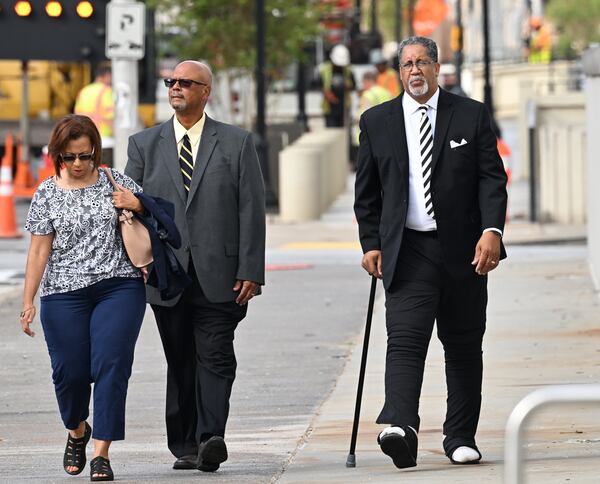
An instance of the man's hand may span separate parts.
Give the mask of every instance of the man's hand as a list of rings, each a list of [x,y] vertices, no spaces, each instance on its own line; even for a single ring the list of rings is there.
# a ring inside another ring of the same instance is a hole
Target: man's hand
[[[236,299],[236,303],[239,305],[243,305],[247,304],[250,299],[255,296],[258,290],[259,284],[251,281],[247,281],[237,280],[233,288],[234,291],[240,293]]]
[[[327,100],[332,104],[337,104],[340,102],[339,101],[338,97],[334,94],[332,90],[324,90],[323,93]]]
[[[482,234],[476,246],[474,259],[471,264],[475,266],[475,272],[480,275],[485,275],[498,267],[499,263],[501,240],[500,234],[494,231],[487,231]]]
[[[381,280],[383,276],[382,271],[382,267],[381,250],[372,250],[365,253],[362,260],[362,266],[369,274],[374,276]]]

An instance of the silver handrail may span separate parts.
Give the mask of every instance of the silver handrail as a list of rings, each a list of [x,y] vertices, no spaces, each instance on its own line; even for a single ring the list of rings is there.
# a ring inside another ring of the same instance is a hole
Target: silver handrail
[[[525,422],[534,411],[551,403],[577,403],[600,402],[600,384],[575,384],[573,385],[554,385],[541,388],[532,392],[526,396],[515,406],[508,419],[505,434],[505,459],[504,484],[523,484],[523,465],[522,432]]]

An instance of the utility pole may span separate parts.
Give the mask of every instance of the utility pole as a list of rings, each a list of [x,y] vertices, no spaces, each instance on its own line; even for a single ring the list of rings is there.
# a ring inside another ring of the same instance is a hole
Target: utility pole
[[[395,0],[395,39],[398,44],[401,42],[402,38],[402,0]]]
[[[377,16],[377,0],[371,0],[371,29],[370,27],[371,34],[376,35],[374,34],[378,31]]]
[[[112,61],[112,81],[115,112],[113,132],[114,140],[113,166],[120,170],[124,170],[127,160],[127,149],[129,137],[139,129],[138,114],[139,95],[138,80],[138,60],[144,57],[145,17],[145,7],[144,3],[127,0],[112,0],[107,6],[106,56]]]
[[[28,112],[29,104],[29,64],[27,60],[23,60],[21,63],[22,71],[22,85],[21,108],[20,126],[21,140],[21,160],[17,161],[24,161],[30,164],[30,134],[29,111]]]
[[[458,86],[462,86],[462,75],[463,53],[463,37],[462,14],[462,0],[455,0],[455,23],[452,30],[452,49],[454,52],[454,58],[456,81]]]
[[[500,134],[498,126],[496,122],[493,104],[492,87],[490,77],[490,58],[489,35],[489,9],[488,0],[483,0],[483,8],[482,12],[483,18],[483,28],[484,50],[484,103],[488,109],[492,120],[492,128],[498,138]]]
[[[306,81],[305,70],[306,64],[300,59],[297,64],[297,82],[298,104],[298,112],[297,119],[302,126],[304,131],[308,131],[308,120],[306,112]]]
[[[256,78],[256,88],[257,110],[256,120],[257,152],[265,185],[266,202],[267,206],[277,206],[277,200],[270,184],[268,156],[268,148],[266,122],[266,109],[265,48],[265,4],[264,0],[256,0],[256,9],[255,13],[256,29],[256,55],[257,55],[255,76]]]

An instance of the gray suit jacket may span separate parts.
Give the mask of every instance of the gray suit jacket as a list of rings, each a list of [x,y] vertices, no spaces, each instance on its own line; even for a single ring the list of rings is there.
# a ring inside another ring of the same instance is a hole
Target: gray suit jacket
[[[170,200],[175,206],[175,222],[182,235],[182,248],[176,251],[176,256],[184,268],[188,268],[190,256],[193,261],[198,280],[206,297],[214,303],[233,301],[236,297],[233,287],[237,279],[264,284],[265,232],[265,203],[264,186],[259,164],[251,133],[236,127],[215,121],[207,116],[196,159],[189,194],[185,196],[172,118],[162,124],[145,130],[129,137],[128,158],[125,173],[142,186],[147,194]],[[163,301],[155,288],[147,286],[148,303],[172,307],[179,298]]]

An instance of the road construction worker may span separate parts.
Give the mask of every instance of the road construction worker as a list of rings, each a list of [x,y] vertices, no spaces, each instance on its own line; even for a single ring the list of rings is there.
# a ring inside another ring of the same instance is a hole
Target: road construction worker
[[[355,89],[355,81],[350,68],[350,53],[346,46],[339,44],[333,47],[330,54],[330,60],[323,63],[319,68],[323,97],[322,107],[327,127],[343,127],[346,123],[347,114],[350,110],[350,92]]]
[[[99,131],[104,143],[105,138],[112,138],[113,134],[114,108],[111,67],[109,62],[103,62],[98,65],[94,82],[84,87],[78,94],[74,110],[76,114],[86,115],[92,119]]]
[[[364,72],[362,79],[362,89],[359,101],[359,108],[358,119],[368,109],[382,103],[393,99],[393,97],[389,91],[383,87],[379,86],[377,83],[378,72],[371,70]],[[360,132],[357,125],[356,129],[353,133],[355,140],[355,142],[358,146]]]
[[[460,96],[468,97],[466,93],[458,83],[458,79],[456,73],[456,67],[452,64],[441,64],[439,74],[439,81],[441,86],[447,91]]]
[[[362,93],[360,97],[360,114],[372,107],[387,101],[393,99],[392,94],[385,88],[377,84],[378,73],[371,71],[367,71],[363,74],[362,81]]]
[[[552,36],[550,28],[544,24],[541,17],[536,16],[532,16],[529,21],[530,27],[529,52],[528,59],[529,63],[536,64],[544,64],[549,63],[551,59],[552,41]]]
[[[370,52],[370,63],[376,67],[378,73],[377,78],[377,85],[381,86],[389,91],[393,98],[400,94],[400,84],[397,71],[388,66],[387,60],[380,49],[375,49]]]

